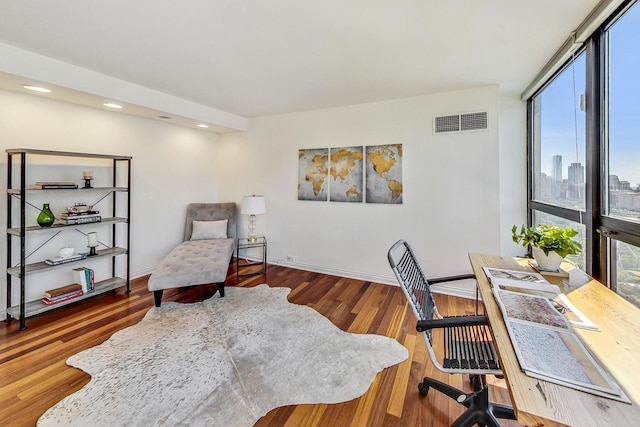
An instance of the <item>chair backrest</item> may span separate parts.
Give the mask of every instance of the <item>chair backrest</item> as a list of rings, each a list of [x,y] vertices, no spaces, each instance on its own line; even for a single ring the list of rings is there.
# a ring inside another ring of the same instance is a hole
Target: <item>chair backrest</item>
[[[237,233],[236,228],[236,204],[232,202],[230,203],[193,203],[188,205],[185,224],[184,241],[190,240],[193,228],[192,224],[194,220],[201,221],[214,221],[227,219],[227,238],[233,239],[235,243]]]
[[[443,317],[439,314],[430,290],[428,281],[424,273],[416,259],[415,255],[409,244],[404,240],[399,240],[388,250],[388,259],[391,267],[396,277],[412,307],[414,313],[419,320],[431,320],[435,317],[439,318]],[[429,339],[431,338],[430,331],[426,331]]]
[[[443,322],[430,290],[429,283],[410,246],[405,240],[399,240],[388,250],[388,259],[391,267],[409,302],[418,320],[418,325],[422,321],[433,321],[440,324],[437,335],[432,332],[437,329],[425,328],[419,328],[426,342],[428,352],[435,366],[441,371],[451,373],[486,374],[501,374],[496,351],[490,339],[490,333],[484,316],[449,317]],[[443,340],[436,353],[433,342],[435,336],[438,341]]]

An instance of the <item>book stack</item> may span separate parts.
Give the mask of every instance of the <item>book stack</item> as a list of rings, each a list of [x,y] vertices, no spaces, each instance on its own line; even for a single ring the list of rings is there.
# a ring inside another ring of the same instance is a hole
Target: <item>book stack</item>
[[[88,210],[83,212],[63,212],[60,217],[61,223],[65,225],[73,225],[89,223],[100,222],[101,218],[99,211],[95,210]]]
[[[45,291],[44,296],[42,300],[45,304],[49,305],[57,303],[80,296],[84,294],[83,289],[81,285],[77,283],[73,283],[65,286]]]
[[[95,290],[95,279],[94,270],[85,267],[73,268],[76,280],[80,283],[82,289],[85,293]]]
[[[58,265],[76,261],[87,258],[87,254],[74,254],[74,255],[67,257],[53,257],[45,260],[44,262],[49,265]]]
[[[46,181],[44,182],[40,181],[35,183],[35,189],[77,189],[78,185],[72,182],[54,182]]]

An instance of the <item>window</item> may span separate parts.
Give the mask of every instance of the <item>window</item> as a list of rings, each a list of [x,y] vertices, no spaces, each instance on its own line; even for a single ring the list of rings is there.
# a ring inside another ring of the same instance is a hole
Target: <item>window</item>
[[[530,220],[532,224],[545,223],[574,228],[585,249],[581,255],[569,259],[582,269],[610,287],[632,303],[640,307],[640,104],[640,56],[637,52],[640,45],[640,2],[628,1],[605,22],[548,82],[531,97],[528,102],[529,120],[529,200]]]
[[[582,53],[576,58],[533,99],[534,138],[533,160],[534,164],[534,178],[533,187],[535,200],[555,205],[585,211],[585,116],[584,107],[586,55]]]
[[[636,306],[640,308],[640,247],[631,245],[617,240],[612,240],[612,255],[615,260],[611,273],[611,288],[624,298]]]
[[[610,27],[606,34],[608,42],[606,62],[608,66],[607,93],[608,147],[607,151],[608,168],[607,173],[608,183],[606,195],[607,200],[605,214],[625,220],[640,222],[640,157],[638,139],[640,132],[640,80],[637,75],[640,70],[640,56],[637,51],[640,44],[640,6],[635,6]]]

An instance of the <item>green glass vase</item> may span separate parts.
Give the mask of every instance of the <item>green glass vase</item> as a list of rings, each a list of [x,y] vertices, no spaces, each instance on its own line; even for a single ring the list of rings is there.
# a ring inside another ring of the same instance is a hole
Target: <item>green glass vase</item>
[[[37,218],[37,223],[42,227],[49,227],[53,224],[55,219],[53,214],[50,208],[48,203],[45,203],[40,213]]]

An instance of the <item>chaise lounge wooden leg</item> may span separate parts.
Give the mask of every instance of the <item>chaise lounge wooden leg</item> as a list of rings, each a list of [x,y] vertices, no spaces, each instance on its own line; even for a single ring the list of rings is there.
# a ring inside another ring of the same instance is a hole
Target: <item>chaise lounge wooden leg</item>
[[[158,290],[154,291],[154,296],[155,306],[160,308],[162,299],[163,294],[163,290]]]
[[[217,288],[219,292],[220,296],[220,297],[224,297],[225,295],[224,289],[225,285],[225,283],[223,282],[217,282]]]

